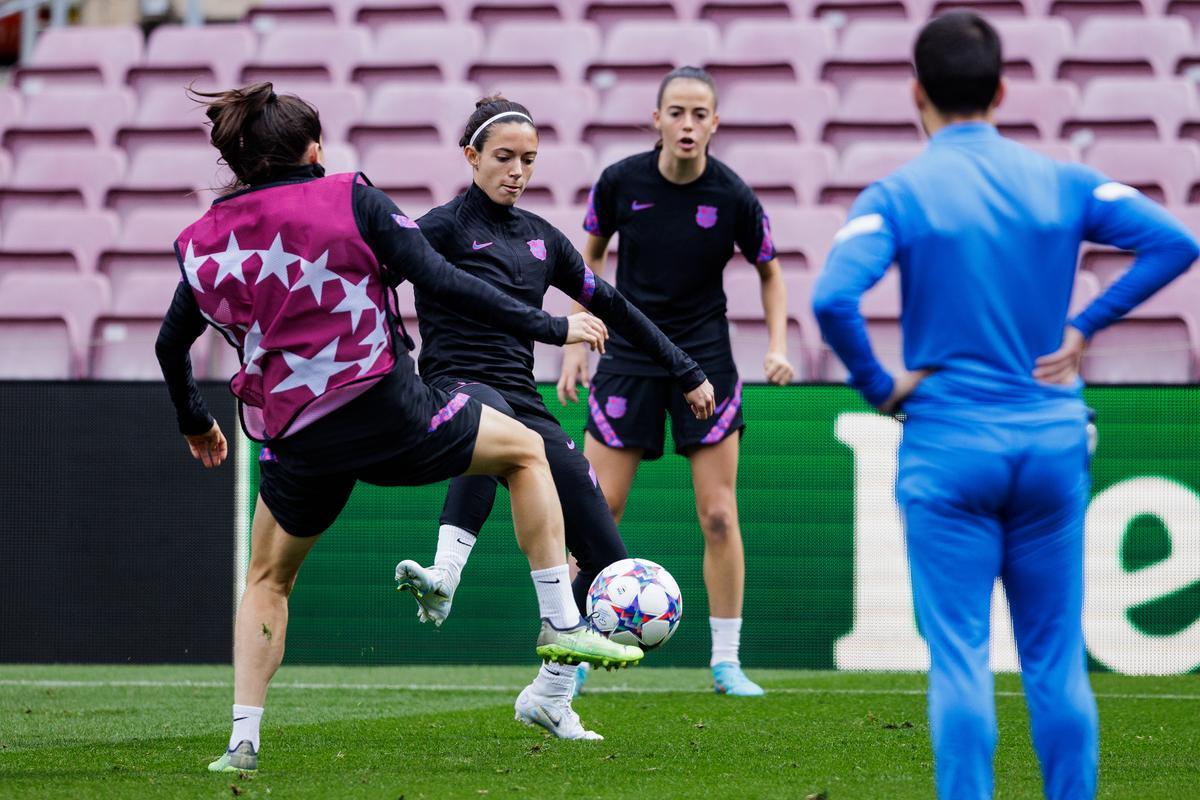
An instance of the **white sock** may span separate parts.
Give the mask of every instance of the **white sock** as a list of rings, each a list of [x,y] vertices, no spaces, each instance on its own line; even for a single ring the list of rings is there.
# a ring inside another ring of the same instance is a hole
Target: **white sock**
[[[710,616],[710,625],[712,640],[712,650],[711,667],[723,662],[740,663],[738,655],[740,640],[741,618],[719,618]]]
[[[449,591],[453,593],[461,578],[461,573],[467,562],[477,539],[476,535],[454,525],[442,524],[439,529],[438,545],[434,565],[445,573]]]
[[[582,620],[572,594],[568,568],[566,563],[556,567],[532,571],[531,575],[538,597],[540,616],[549,619],[554,626],[561,629],[577,627]]]
[[[241,741],[250,740],[256,753],[259,749],[260,739],[260,725],[264,709],[260,707],[253,707],[234,704],[232,708],[233,726],[229,744],[227,749],[231,750],[237,747]]]
[[[576,680],[576,667],[554,663],[542,665],[532,685],[534,693],[540,697],[552,698],[563,697],[570,698],[573,693]]]

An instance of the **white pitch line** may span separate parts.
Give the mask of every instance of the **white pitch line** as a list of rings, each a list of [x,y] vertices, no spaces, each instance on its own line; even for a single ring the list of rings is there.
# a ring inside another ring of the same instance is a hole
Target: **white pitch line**
[[[401,691],[447,693],[513,693],[521,691],[525,686],[425,684],[391,684],[281,682],[270,685],[272,689],[376,691]],[[232,688],[232,683],[223,681],[202,681],[118,680],[112,681],[0,679],[0,686],[46,688]],[[925,696],[925,689],[865,689],[843,688],[787,687],[769,688],[770,693],[779,694],[890,696]],[[609,686],[610,687],[588,687],[587,694],[709,694],[712,689],[651,687]],[[1200,694],[1106,693],[1099,692],[1094,695],[1099,699],[1132,700],[1169,700],[1200,701]],[[1023,691],[996,691],[996,697],[1024,697]]]

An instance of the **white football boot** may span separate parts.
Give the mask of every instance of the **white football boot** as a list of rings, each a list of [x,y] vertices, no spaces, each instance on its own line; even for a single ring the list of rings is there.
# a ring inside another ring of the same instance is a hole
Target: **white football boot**
[[[559,738],[571,740],[603,740],[603,736],[585,728],[578,715],[571,706],[570,697],[541,697],[533,693],[532,686],[528,686],[519,695],[515,704],[515,719],[527,725],[536,725],[544,728]]]
[[[404,560],[397,564],[395,575],[398,591],[406,591],[412,594],[418,604],[418,617],[422,623],[431,621],[438,627],[447,619],[452,604],[453,588],[449,587],[444,570],[436,566],[424,567],[412,560]]]

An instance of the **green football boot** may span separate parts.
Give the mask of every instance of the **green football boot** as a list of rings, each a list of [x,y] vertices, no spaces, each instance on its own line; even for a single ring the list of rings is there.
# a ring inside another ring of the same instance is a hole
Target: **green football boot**
[[[242,772],[251,773],[257,772],[257,754],[250,740],[242,740],[235,749],[229,750],[216,760],[208,764],[208,772],[234,773]]]
[[[545,661],[572,665],[587,663],[608,669],[634,666],[640,662],[644,654],[639,647],[619,644],[599,634],[584,622],[570,629],[559,629],[544,617],[537,642],[536,653]]]

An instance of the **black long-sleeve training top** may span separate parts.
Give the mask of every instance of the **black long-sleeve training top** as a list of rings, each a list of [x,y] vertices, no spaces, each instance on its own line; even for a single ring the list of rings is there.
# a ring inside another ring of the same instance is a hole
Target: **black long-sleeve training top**
[[[353,211],[360,233],[381,266],[385,282],[394,287],[407,278],[422,291],[441,298],[491,324],[517,328],[535,339],[562,345],[569,329],[565,317],[549,317],[538,309],[502,293],[485,282],[451,266],[431,248],[418,230],[397,225],[393,216],[403,213],[386,194],[368,185],[355,184],[352,197]],[[194,381],[188,352],[207,324],[187,283],[181,281],[162,325],[155,348],[176,411],[181,432],[190,435],[205,433],[214,422]],[[370,391],[353,402],[356,418],[367,420],[393,406],[386,391]],[[312,165],[295,169],[247,192],[278,185],[313,180],[325,176],[322,166]],[[296,437],[336,438],[338,426],[314,425],[297,433]],[[394,374],[414,371],[411,357],[401,351]]]
[[[646,316],[607,283],[593,274],[566,236],[536,214],[494,202],[474,184],[468,191],[420,218],[418,225],[435,250],[464,272],[475,275],[526,304],[539,308],[550,285],[575,299],[673,377],[682,391],[690,391],[704,382],[705,374],[690,357],[673,344]],[[420,373],[427,380],[447,375],[483,381],[502,392],[538,399],[533,373],[533,343],[468,315],[423,287],[416,286],[416,309],[423,343],[419,360]]]

